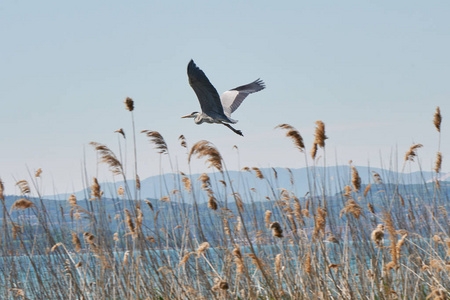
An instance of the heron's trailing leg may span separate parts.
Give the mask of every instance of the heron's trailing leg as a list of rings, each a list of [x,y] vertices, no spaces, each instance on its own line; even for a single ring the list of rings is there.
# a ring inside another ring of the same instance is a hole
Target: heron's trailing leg
[[[234,132],[239,135],[243,136],[242,132],[239,130],[237,130],[230,125],[226,123],[220,123],[222,124],[229,128]]]

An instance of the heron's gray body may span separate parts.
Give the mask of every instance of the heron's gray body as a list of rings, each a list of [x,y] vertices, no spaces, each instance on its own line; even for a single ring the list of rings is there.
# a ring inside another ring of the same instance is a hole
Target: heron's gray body
[[[231,127],[229,123],[234,124],[238,121],[231,119],[231,113],[235,111],[241,104],[246,97],[251,93],[257,92],[265,88],[264,82],[259,79],[249,84],[235,88],[224,93],[219,98],[219,94],[201,69],[196,66],[193,60],[191,60],[188,65],[187,71],[190,84],[196,94],[203,112],[195,112],[184,117],[196,118],[194,120],[195,124],[210,123],[223,124],[241,136],[242,132]]]

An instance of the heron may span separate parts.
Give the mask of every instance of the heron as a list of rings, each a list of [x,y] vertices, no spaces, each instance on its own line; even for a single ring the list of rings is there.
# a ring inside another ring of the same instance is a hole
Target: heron
[[[246,85],[240,86],[225,92],[220,96],[203,71],[195,64],[193,60],[190,60],[187,68],[187,72],[190,86],[192,87],[198,98],[201,108],[201,112],[196,111],[181,118],[194,118],[194,122],[199,125],[205,122],[212,124],[214,123],[223,125],[227,127],[237,134],[243,136],[242,132],[232,127],[229,123],[234,124],[239,121],[231,119],[231,115],[242,103],[245,98],[250,94],[263,90],[266,87],[264,83],[260,78]]]

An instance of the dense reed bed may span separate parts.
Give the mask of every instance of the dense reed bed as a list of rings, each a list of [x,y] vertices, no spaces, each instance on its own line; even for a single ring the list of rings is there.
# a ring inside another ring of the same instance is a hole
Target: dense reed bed
[[[253,189],[251,183],[241,178],[239,191],[231,179],[218,149],[208,141],[200,141],[189,147],[185,137],[180,135],[180,146],[188,149],[186,160],[203,159],[212,172],[196,177],[185,171],[173,175],[176,180],[159,199],[145,199],[140,196],[140,180],[138,174],[138,161],[133,161],[134,179],[126,178],[121,154],[117,156],[109,147],[98,143],[91,143],[99,158],[99,163],[107,164],[113,174],[122,178],[125,185],[117,187],[116,197],[105,198],[99,179],[84,175],[91,182],[90,195],[78,200],[74,195],[60,201],[47,201],[38,194],[41,169],[29,179],[17,182],[23,195],[8,199],[1,183],[0,190],[2,205],[0,298],[5,299],[447,299],[449,295],[450,254],[448,184],[436,180],[432,183],[408,184],[408,174],[393,179],[383,178],[383,174],[373,173],[371,182],[362,183],[357,167],[350,164],[352,170],[330,183],[326,174],[326,141],[325,124],[318,120],[313,146],[308,152],[299,131],[287,123],[276,126],[292,140],[299,153],[299,158],[308,168],[309,193],[296,196],[294,177],[289,186],[279,186],[277,170],[268,174],[255,167],[244,167],[240,173],[251,172],[256,180],[265,182],[269,194]],[[146,130],[142,133],[166,159],[172,160],[165,139],[157,132]],[[414,162],[421,145],[417,144],[405,150],[403,168]],[[442,156],[438,145],[435,171],[437,179],[441,168]],[[439,139],[442,119],[438,108],[434,121]],[[127,98],[126,107],[133,115],[134,105],[132,99]],[[132,117],[133,141],[137,138]],[[121,128],[119,139],[126,137]]]

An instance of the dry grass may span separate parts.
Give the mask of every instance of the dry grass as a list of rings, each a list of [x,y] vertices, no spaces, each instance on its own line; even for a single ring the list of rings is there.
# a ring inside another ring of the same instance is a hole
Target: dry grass
[[[0,196],[3,206],[3,217],[0,244],[1,262],[0,293],[2,299],[294,299],[448,299],[450,283],[450,246],[448,184],[442,181],[440,190],[427,183],[417,186],[393,184],[389,177],[374,172],[368,183],[363,181],[355,166],[341,178],[324,178],[316,165],[318,148],[324,148],[326,139],[324,122],[317,121],[311,155],[315,162],[308,168],[309,190],[306,195],[296,195],[298,179],[290,169],[269,171],[244,167],[236,181],[230,178],[219,150],[207,140],[195,143],[186,155],[189,162],[195,157],[206,158],[207,165],[220,172],[201,175],[195,183],[193,175],[175,171],[173,186],[162,180],[165,192],[154,199],[141,199],[138,172],[131,177],[139,188],[133,193],[133,180],[126,180],[122,164],[109,147],[96,143],[92,143],[98,153],[99,162],[107,164],[113,175],[121,174],[125,180],[113,188],[101,185],[95,176],[90,187],[91,198],[72,195],[63,201],[48,203],[32,193],[48,172],[32,174],[30,184],[24,180],[17,182],[22,197],[7,198],[0,179]],[[305,148],[303,139],[294,127],[283,123],[277,127],[285,130],[297,149],[303,152]],[[167,144],[157,131],[144,131],[160,154],[168,153]],[[405,162],[413,162],[421,145],[412,145],[405,157]],[[433,171],[440,174],[443,156],[439,151]],[[442,118],[439,113],[433,122],[440,132]],[[188,149],[185,137],[180,135],[180,146]],[[104,196],[102,189],[111,189],[112,198]],[[291,183],[284,186],[278,185],[283,177]],[[132,112],[134,104],[131,99],[125,105]],[[266,185],[267,189],[254,187],[255,182]],[[408,181],[407,175],[400,175],[403,183]],[[160,158],[171,160],[169,154]]]

